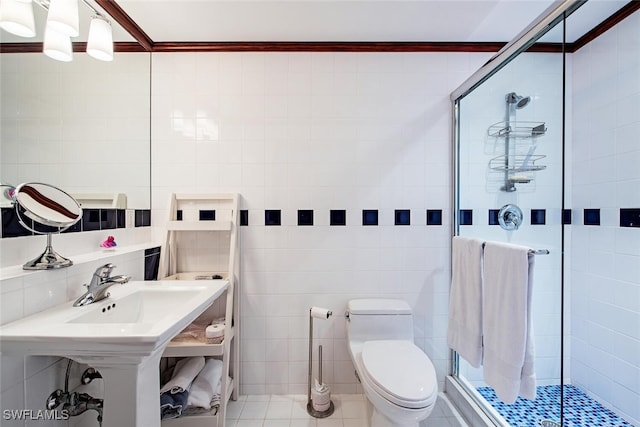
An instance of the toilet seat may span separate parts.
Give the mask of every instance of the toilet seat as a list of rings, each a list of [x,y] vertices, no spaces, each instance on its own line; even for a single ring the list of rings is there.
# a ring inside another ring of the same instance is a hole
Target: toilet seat
[[[362,349],[361,356],[363,371],[370,380],[371,387],[383,397],[396,405],[407,408],[416,409],[424,408],[433,404],[437,396],[437,381],[434,367],[427,355],[411,342],[403,340],[378,340],[365,342]]]

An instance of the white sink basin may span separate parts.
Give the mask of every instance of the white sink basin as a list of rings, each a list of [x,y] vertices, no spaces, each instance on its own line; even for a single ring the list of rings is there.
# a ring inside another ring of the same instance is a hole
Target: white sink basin
[[[92,366],[101,373],[103,384],[103,427],[160,427],[159,363],[164,349],[171,339],[194,320],[205,310],[230,286],[227,280],[179,281],[135,281],[111,287],[109,297],[96,303],[75,308],[72,301],[0,327],[0,346],[2,354],[63,356]]]
[[[164,289],[143,289],[122,297],[115,301],[109,301],[102,309],[89,311],[70,320],[69,323],[86,323],[90,324],[119,323],[136,323],[153,324],[157,322],[170,312],[165,310],[175,305],[177,301],[185,301],[189,299],[198,288],[188,287],[188,289],[176,289],[175,286]]]
[[[42,355],[64,356],[80,361],[85,356],[103,356],[109,354],[148,354],[164,346],[208,307],[228,286],[228,280],[209,280],[205,281],[132,281],[126,284],[112,286],[109,290],[111,295],[105,299],[87,306],[75,307],[69,302],[16,321],[0,327],[0,344],[3,354]]]

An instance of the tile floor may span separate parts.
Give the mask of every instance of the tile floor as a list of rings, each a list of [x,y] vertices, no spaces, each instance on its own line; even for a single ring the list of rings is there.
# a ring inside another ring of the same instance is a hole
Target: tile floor
[[[226,419],[226,427],[366,427],[366,401],[364,395],[356,394],[332,395],[335,411],[330,417],[322,419],[316,419],[306,413],[306,396],[300,395],[258,395],[240,396],[237,401],[229,401]],[[466,423],[444,395],[440,393],[435,407],[429,418],[421,423],[420,427],[467,427]]]
[[[537,386],[536,399],[532,401],[519,397],[514,404],[506,404],[500,401],[491,387],[478,387],[478,391],[498,412],[509,424],[525,427],[538,427],[544,419],[559,422],[560,416],[560,407],[563,391],[560,385]],[[582,426],[597,427],[631,427],[632,425],[573,385],[564,385],[564,425],[568,427],[578,427]]]

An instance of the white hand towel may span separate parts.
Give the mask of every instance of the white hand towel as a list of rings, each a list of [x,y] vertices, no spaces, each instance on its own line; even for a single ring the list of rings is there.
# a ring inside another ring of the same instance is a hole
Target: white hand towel
[[[536,393],[534,366],[534,354],[533,331],[531,319],[531,305],[534,259],[534,255],[529,253],[528,248],[510,244],[494,242],[486,242],[484,253],[484,287],[483,332],[484,347],[483,352],[484,378],[486,383],[494,389],[498,397],[505,403],[514,403],[518,395],[528,399],[535,399]]]
[[[187,407],[211,408],[213,404],[214,398],[217,393],[219,399],[221,386],[222,370],[222,361],[217,359],[209,358],[200,372],[194,381],[189,392]]]
[[[177,362],[170,380],[166,384],[162,386],[160,392],[161,394],[167,391],[169,391],[174,394],[190,389],[189,387],[198,374],[205,365],[205,360],[203,356],[196,357],[191,357],[182,359]]]
[[[448,329],[447,338],[448,346],[469,362],[474,367],[479,367],[482,359],[482,271],[483,241],[478,239],[455,236],[452,241],[452,279],[450,293]]]

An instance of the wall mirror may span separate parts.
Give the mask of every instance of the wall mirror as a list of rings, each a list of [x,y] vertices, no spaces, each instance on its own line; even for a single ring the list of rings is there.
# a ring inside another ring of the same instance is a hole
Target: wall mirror
[[[59,62],[39,53],[0,53],[0,84],[2,88],[0,107],[0,182],[14,184],[24,182],[47,182],[72,194],[126,193],[126,209],[150,209],[150,54],[146,52],[119,52],[117,48],[112,62],[98,61],[82,51],[75,50],[72,62]],[[0,29],[0,43],[41,43],[46,19],[46,10],[34,3],[34,10],[37,36],[26,40]],[[92,12],[80,2],[80,36],[73,38],[74,43],[85,41]],[[130,43],[135,39],[110,18],[114,41]],[[95,8],[102,12],[98,6],[92,3]]]
[[[14,204],[17,217],[21,225],[35,234],[47,234],[47,245],[44,252],[39,256],[23,265],[24,270],[40,270],[67,267],[73,264],[71,260],[63,257],[54,251],[52,245],[52,234],[60,232],[70,227],[80,220],[82,216],[82,209],[76,200],[64,191],[54,186],[42,183],[33,182],[21,184],[14,189],[8,191]]]

